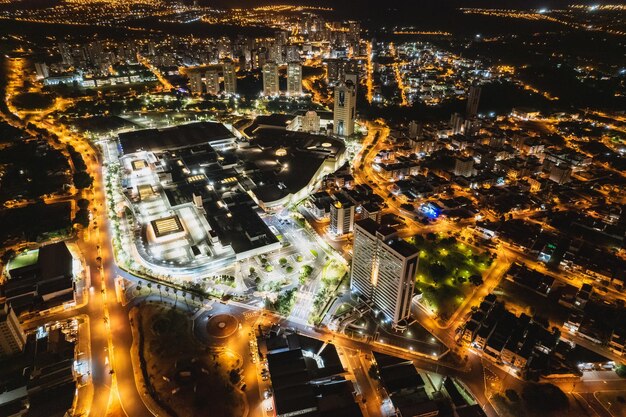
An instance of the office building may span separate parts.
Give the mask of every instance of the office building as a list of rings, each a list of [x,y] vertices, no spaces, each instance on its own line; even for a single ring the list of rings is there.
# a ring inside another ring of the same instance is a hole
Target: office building
[[[481,87],[476,85],[472,85],[469,90],[468,98],[467,102],[466,111],[466,118],[472,118],[477,116],[479,103],[481,92]]]
[[[333,234],[337,236],[341,236],[353,232],[355,211],[355,206],[347,197],[342,194],[338,194],[335,201],[330,205],[330,229]]]
[[[5,298],[0,298],[0,357],[4,357],[13,355],[22,352],[26,341],[26,337],[19,322],[15,313]]]
[[[190,93],[194,95],[200,95],[203,93],[202,82],[202,76],[200,72],[192,72],[188,74],[189,81]]]
[[[455,135],[463,133],[464,129],[464,120],[460,113],[455,112],[451,115],[450,124],[451,131],[451,135]]]
[[[219,73],[215,68],[206,72],[205,77],[206,90],[207,94],[214,95],[218,95],[220,92],[220,88]]]
[[[334,134],[341,136],[351,136],[354,132],[354,124],[356,113],[356,87],[350,82],[342,82],[335,87],[334,94],[334,112],[333,116],[334,122]]]
[[[262,75],[263,73],[263,94],[267,96],[274,96],[279,94],[279,82],[278,65],[274,62],[268,62],[263,65]]]
[[[572,170],[570,166],[563,164],[558,165],[553,165],[550,170],[549,179],[554,182],[560,185],[567,183],[571,180],[571,176]]]
[[[231,62],[227,62],[223,64],[224,89],[225,94],[236,94],[237,86],[237,78],[236,74],[235,65]]]
[[[49,76],[49,70],[46,64],[44,63],[35,63],[35,65],[36,75],[37,79],[41,79],[48,78]]]
[[[466,177],[470,177],[474,175],[474,160],[468,156],[464,158],[455,158],[454,175]]]
[[[408,135],[410,139],[415,139],[419,137],[417,136],[421,136],[422,132],[423,126],[415,121],[411,121],[408,126]]]
[[[395,329],[402,329],[410,315],[410,310],[419,258],[419,251],[414,247],[401,239],[397,238],[397,230],[387,226],[381,226],[371,219],[367,218],[355,223],[353,255],[350,283],[352,291],[374,304],[392,324]]]
[[[302,65],[298,62],[289,62],[287,70],[287,89],[288,95],[293,96],[298,96],[302,94]]]

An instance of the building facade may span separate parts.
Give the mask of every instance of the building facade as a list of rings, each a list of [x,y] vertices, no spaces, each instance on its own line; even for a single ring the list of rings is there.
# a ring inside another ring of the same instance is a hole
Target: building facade
[[[298,62],[289,62],[287,69],[287,91],[290,96],[298,96],[302,94],[302,65]]]
[[[353,231],[354,225],[355,205],[348,201],[342,201],[336,200],[330,207],[330,229],[333,234],[337,236],[341,236],[349,233]]]
[[[339,136],[351,136],[354,132],[354,127],[356,112],[356,88],[352,83],[348,82],[349,83],[341,83],[336,86],[334,92],[334,112],[333,116],[334,122],[334,131],[333,133]]]
[[[235,67],[232,62],[227,62],[223,64],[224,89],[224,92],[229,95],[236,94],[237,86],[237,80]]]
[[[0,301],[0,357],[7,356],[22,352],[23,349],[26,342],[26,337],[19,322],[15,313],[9,304],[3,297]]]
[[[367,218],[356,223],[355,230],[352,267],[351,272],[351,290],[367,300],[373,302],[374,306],[381,311],[386,318],[390,320],[394,328],[401,329],[410,315],[410,310],[419,258],[419,251],[403,240],[396,237],[397,229],[378,225],[374,220]]]
[[[213,95],[217,95],[220,93],[220,89],[219,72],[216,70],[210,70],[206,72],[205,77],[206,90],[207,94]]]
[[[263,94],[266,96],[274,96],[279,94],[279,82],[278,65],[274,62],[267,62],[263,67]]]

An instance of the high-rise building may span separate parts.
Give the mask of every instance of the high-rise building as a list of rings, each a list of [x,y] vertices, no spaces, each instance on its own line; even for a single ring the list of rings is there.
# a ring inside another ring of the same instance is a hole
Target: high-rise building
[[[551,167],[550,172],[549,179],[554,182],[561,185],[567,183],[571,180],[571,175],[572,171],[571,166],[564,164],[556,165],[556,164]]]
[[[470,177],[474,175],[474,162],[473,158],[469,157],[463,158],[455,158],[454,175],[466,177]]]
[[[59,43],[58,46],[59,52],[61,56],[62,60],[62,64],[67,65],[72,65],[73,63],[71,48],[65,43]]]
[[[355,223],[353,254],[350,280],[351,290],[375,305],[392,324],[393,328],[402,328],[409,317],[419,258],[419,251],[402,239],[397,238],[397,230],[387,226],[381,226],[371,219],[367,218]]]
[[[456,112],[451,115],[450,123],[451,131],[452,136],[453,135],[460,134],[462,133],[464,128],[464,123],[463,125],[464,120],[460,113]]]
[[[419,136],[421,136],[423,126],[415,121],[411,121],[408,126],[408,135],[410,139],[415,139]]]
[[[263,67],[263,94],[267,96],[273,96],[279,94],[279,84],[278,65],[274,62],[267,62]]]
[[[472,85],[469,90],[467,103],[466,110],[466,118],[472,118],[477,116],[479,103],[481,92],[481,87],[476,85]]]
[[[7,356],[22,352],[23,349],[26,342],[26,337],[15,313],[5,298],[0,298],[0,357]]]
[[[354,124],[356,113],[356,97],[355,86],[350,82],[342,82],[337,85],[334,90],[334,112],[333,116],[334,122],[334,134],[341,136],[351,136],[354,132]]]
[[[232,62],[225,62],[223,65],[224,87],[224,92],[227,94],[236,94],[237,86],[237,79],[236,75],[235,66]]]
[[[354,227],[355,206],[347,197],[342,194],[338,194],[335,201],[330,205],[330,232],[337,236],[341,236],[352,232]]]
[[[195,71],[190,73],[189,74],[188,76],[189,80],[190,92],[195,95],[199,95],[203,93],[202,82],[202,76],[200,72]]]
[[[48,78],[49,76],[49,71],[47,65],[44,63],[35,63],[35,67],[37,79],[41,79]]]
[[[289,62],[287,70],[287,91],[290,96],[297,96],[302,94],[302,65],[298,62]]]
[[[206,93],[212,95],[218,95],[220,92],[220,88],[219,73],[216,68],[211,70],[207,71],[205,75]]]

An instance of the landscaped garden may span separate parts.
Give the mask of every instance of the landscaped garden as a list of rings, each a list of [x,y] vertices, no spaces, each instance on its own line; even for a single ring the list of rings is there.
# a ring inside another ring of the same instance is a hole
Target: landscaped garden
[[[483,275],[492,263],[495,255],[488,252],[479,253],[471,247],[453,237],[444,237],[436,234],[430,233],[424,237],[420,235],[410,238],[409,242],[418,248],[420,252],[416,287],[423,295],[422,304],[444,321],[448,320],[453,313],[472,292],[477,287],[483,283]]]

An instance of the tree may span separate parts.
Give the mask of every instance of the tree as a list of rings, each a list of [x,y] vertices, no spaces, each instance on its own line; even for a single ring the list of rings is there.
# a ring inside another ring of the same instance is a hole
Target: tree
[[[16,251],[13,249],[9,249],[5,251],[0,258],[3,264],[7,264],[10,260],[11,259],[16,255]]]
[[[283,257],[279,259],[279,261],[280,265],[285,265],[287,263],[287,259]]]
[[[82,198],[77,201],[77,205],[80,209],[84,209],[84,210],[88,209],[90,202],[89,204],[89,200]]]
[[[370,378],[377,380],[379,379],[379,375],[378,368],[375,366],[377,365],[372,364],[369,368],[368,370],[368,374]]]
[[[93,177],[90,176],[87,172],[81,171],[80,172],[76,172],[73,176],[73,180],[75,187],[79,189],[83,189],[91,187],[93,183]]]
[[[483,280],[482,276],[477,274],[474,274],[469,277],[470,284],[471,283],[475,286],[479,286],[483,284],[484,281]]]
[[[73,220],[71,221],[75,224],[78,224],[85,228],[89,227],[90,220],[89,211],[86,209],[81,208],[77,211],[75,216]]]
[[[250,267],[249,270],[250,275],[254,274],[255,273],[255,269],[254,267]]]
[[[231,384],[235,385],[239,383],[241,380],[241,376],[239,372],[235,369],[232,369],[229,373],[229,379],[231,383]]]

